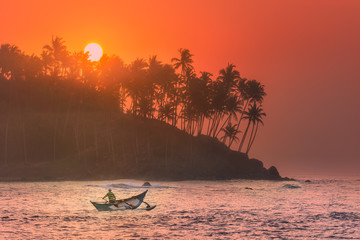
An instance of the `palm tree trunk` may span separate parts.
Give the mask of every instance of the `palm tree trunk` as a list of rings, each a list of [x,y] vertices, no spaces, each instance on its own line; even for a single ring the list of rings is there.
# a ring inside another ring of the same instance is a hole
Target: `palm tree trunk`
[[[248,131],[248,130],[251,122],[249,119],[248,124],[245,131],[241,142],[239,146],[238,150],[240,153],[243,145]]]
[[[248,145],[246,149],[248,149],[253,137],[255,127],[255,123],[253,122],[252,121],[253,125],[252,123],[252,128],[248,143]],[[246,151],[247,153],[247,150]]]
[[[53,143],[53,161],[57,160],[56,159],[56,141],[57,133],[58,119],[56,115],[55,127],[54,128]]]
[[[168,170],[168,147],[169,137],[167,132],[166,136],[165,147],[165,170]]]
[[[115,156],[114,145],[112,133],[110,130],[110,142],[111,146],[112,158],[112,162],[115,163]]]
[[[210,132],[209,134],[211,122],[211,117],[209,117],[208,122],[207,135],[210,136]]]
[[[83,140],[82,144],[83,144],[82,150],[83,152],[86,151],[87,145],[87,141],[85,128],[85,124],[83,124],[82,127],[82,136]],[[86,160],[86,166],[87,164],[87,158],[85,154],[84,159],[85,162]]]
[[[192,121],[190,118],[187,122],[186,128],[186,132],[189,134],[191,134]]]
[[[250,145],[249,145],[247,150],[246,153],[247,154],[248,154],[252,146],[256,136],[258,130],[259,122],[257,122],[256,127],[256,129],[252,140]]]
[[[202,132],[204,125],[205,119],[205,115],[202,115],[201,117],[199,130],[198,131],[199,134],[197,135],[201,135],[202,133]]]
[[[230,135],[229,140],[228,148],[230,149],[231,147],[230,143],[231,137]]]
[[[201,134],[202,126],[202,124],[201,126],[203,116],[201,114],[199,120],[198,118],[196,125],[197,123],[197,135],[200,135]]]
[[[95,124],[94,127],[94,142],[95,148],[96,158],[95,165],[98,166],[99,153],[98,148],[98,139],[97,128]]]
[[[134,148],[135,160],[136,166],[138,166],[138,161],[139,163],[138,156],[138,139],[137,132],[135,132],[135,144],[133,144]]]
[[[219,114],[216,112],[214,115],[214,116],[212,120],[211,126],[209,134],[209,136],[212,135],[213,132],[216,125],[216,124],[218,117]]]
[[[5,129],[5,141],[4,146],[5,144],[4,149],[4,165],[7,166],[8,162],[8,137],[9,121],[9,117],[7,117],[7,121]]]
[[[75,141],[77,149],[78,155],[78,159],[80,162],[81,158],[81,152],[80,148],[79,135],[79,127],[78,122],[75,127],[74,125],[74,131]],[[87,167],[86,165],[85,167]]]
[[[175,94],[174,109],[174,120],[173,125],[175,126],[177,125],[178,117],[178,104],[179,106],[178,102],[180,93],[176,95]],[[181,73],[180,78],[177,84],[177,88],[179,92],[181,88],[181,83],[180,83],[183,76],[183,71],[185,70],[182,70]],[[181,126],[180,127],[181,129]]]
[[[197,122],[195,121],[191,121],[193,122],[192,125],[192,131],[191,135],[194,136],[196,130]]]
[[[229,115],[222,125],[221,127],[216,134],[215,136],[216,138],[221,131],[221,129],[223,129],[226,123],[228,123],[231,116],[232,116],[230,113]]]
[[[23,120],[22,128],[23,132],[23,148],[24,158],[24,162],[27,163],[27,150],[26,137],[26,133],[24,119]]]
[[[126,157],[126,152],[125,145],[123,142],[121,146],[122,146],[122,164],[126,163],[127,158]]]
[[[248,105],[250,100],[248,100],[245,105],[243,110],[240,116],[238,124],[236,130],[237,133],[240,127],[241,122],[244,112],[245,111],[246,111]],[[231,144],[230,144],[231,146],[234,140],[234,138],[231,139]]]
[[[229,145],[228,146],[230,150],[231,148],[231,144],[232,146],[233,141],[231,141],[232,139],[236,137],[236,135],[231,137],[230,137],[229,141]]]
[[[150,138],[150,134],[151,133],[147,134],[147,148],[148,162],[152,163],[150,162],[152,162],[151,158],[152,160],[152,156],[150,142],[151,144]]]
[[[213,137],[216,137],[216,134],[220,124],[222,117],[223,119],[224,114],[222,113],[220,113],[216,123],[215,128],[213,132]]]

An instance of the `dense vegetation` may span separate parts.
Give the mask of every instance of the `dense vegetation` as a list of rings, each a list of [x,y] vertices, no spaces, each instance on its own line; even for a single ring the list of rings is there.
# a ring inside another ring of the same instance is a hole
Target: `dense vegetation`
[[[98,161],[100,148],[108,148],[111,158],[115,158],[118,151],[113,149],[127,142],[126,138],[115,137],[119,132],[126,129],[116,127],[112,122],[119,121],[131,125],[130,121],[153,121],[157,119],[167,126],[181,130],[189,137],[206,135],[212,138],[217,138],[229,147],[248,154],[253,144],[263,117],[262,101],[265,95],[264,87],[259,81],[242,78],[234,65],[230,64],[220,70],[216,79],[209,71],[196,74],[193,64],[192,55],[188,49],[179,49],[180,56],[171,60],[171,64],[165,64],[157,60],[156,55],[147,60],[140,58],[127,65],[117,56],[104,56],[97,62],[88,61],[88,53],[77,52],[71,54],[60,37],[54,37],[50,44],[44,46],[41,56],[27,55],[14,45],[2,44],[0,50],[0,108],[1,112],[0,143],[4,153],[2,164],[9,164],[11,144],[21,147],[22,151],[15,151],[21,156],[11,158],[22,159],[24,163],[29,159],[42,160],[41,154],[29,153],[40,146],[35,146],[39,139],[46,139],[44,162],[51,155],[53,161],[65,158],[68,152],[77,153],[79,160],[93,146],[92,150]],[[146,133],[133,128],[138,136],[127,141],[134,141],[136,148],[149,148],[151,135],[141,135]],[[131,157],[138,159],[139,154],[136,149]],[[99,116],[108,116],[107,121]],[[73,139],[73,144],[69,143],[68,139]]]

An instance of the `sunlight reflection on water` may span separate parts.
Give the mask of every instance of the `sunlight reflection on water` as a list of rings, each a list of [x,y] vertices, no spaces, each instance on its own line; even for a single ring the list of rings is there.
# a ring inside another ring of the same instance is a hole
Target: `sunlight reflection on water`
[[[0,183],[0,239],[99,239],[103,238],[112,239],[263,239],[271,238],[300,239],[338,238],[360,239],[360,195],[358,182],[351,180],[314,180],[309,183],[303,181],[289,182],[240,180],[228,181],[194,181],[172,182],[154,182],[155,187],[141,188],[142,182],[133,180],[118,180],[114,181],[68,182],[28,182]],[[118,198],[124,198],[149,190],[145,199],[149,203],[157,206],[153,211],[135,210],[128,210],[108,212],[99,212],[90,204],[90,200],[99,201],[105,194],[110,185]]]

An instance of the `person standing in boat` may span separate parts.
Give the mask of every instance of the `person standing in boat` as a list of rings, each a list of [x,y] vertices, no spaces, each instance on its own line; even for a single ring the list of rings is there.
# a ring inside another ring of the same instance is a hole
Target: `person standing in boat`
[[[116,199],[116,197],[112,191],[113,190],[109,189],[108,192],[103,198],[104,200],[107,196],[108,197],[109,203],[115,203]]]

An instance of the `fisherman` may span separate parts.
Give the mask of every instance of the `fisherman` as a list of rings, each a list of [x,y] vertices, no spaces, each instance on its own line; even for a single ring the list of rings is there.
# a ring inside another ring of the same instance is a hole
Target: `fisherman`
[[[108,191],[108,192],[103,198],[104,200],[107,196],[108,197],[109,203],[114,203],[116,202],[116,198],[114,194],[110,188]]]

